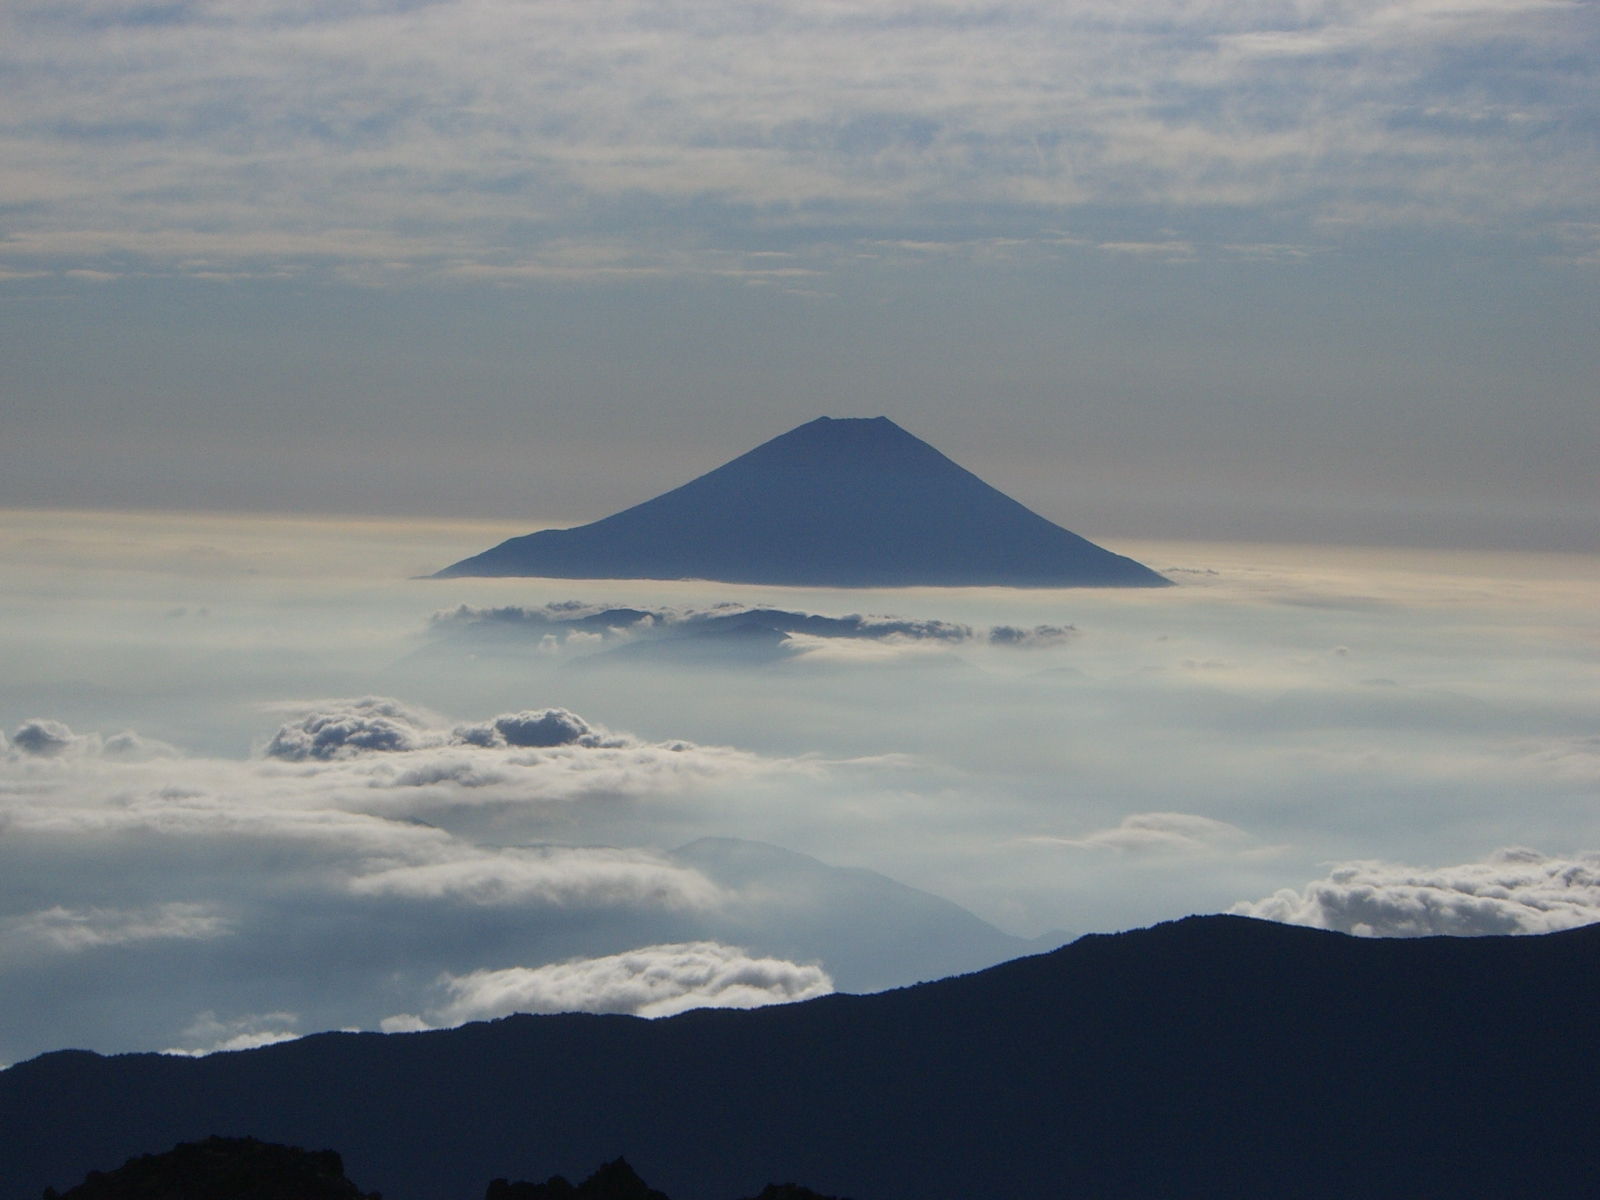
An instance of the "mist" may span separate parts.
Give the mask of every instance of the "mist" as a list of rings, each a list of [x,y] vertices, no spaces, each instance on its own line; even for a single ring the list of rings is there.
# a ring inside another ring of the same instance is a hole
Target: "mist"
[[[1593,557],[1198,543],[1112,543],[1179,584],[1153,591],[963,589],[817,590],[678,583],[418,578],[525,527],[474,523],[14,512],[4,514],[0,782],[0,975],[13,1002],[0,1061],[66,1045],[206,1052],[332,1028],[418,1027],[495,1013],[493,995],[658,1014],[699,1003],[763,1003],[931,977],[1055,944],[1052,939],[1229,909],[1365,934],[1535,932],[1600,918],[1597,693]],[[856,910],[891,910],[854,945],[820,898],[854,888]],[[753,609],[783,627],[758,643],[702,635]]]

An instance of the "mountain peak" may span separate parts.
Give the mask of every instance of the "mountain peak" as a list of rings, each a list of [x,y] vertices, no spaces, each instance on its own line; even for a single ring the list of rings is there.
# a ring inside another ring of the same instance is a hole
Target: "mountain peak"
[[[1141,564],[1112,553],[1050,522],[995,489],[892,421],[879,418],[817,418],[763,444],[677,489],[589,525],[518,537],[439,572],[440,576],[538,576],[556,578],[696,578],[733,583],[837,587],[950,586],[1160,586],[1169,582]]]

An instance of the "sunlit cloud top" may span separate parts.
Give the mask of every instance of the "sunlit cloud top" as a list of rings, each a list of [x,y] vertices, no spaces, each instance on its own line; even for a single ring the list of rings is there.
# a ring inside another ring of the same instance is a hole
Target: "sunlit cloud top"
[[[331,0],[19,0],[0,13],[1,271],[273,273],[323,269],[370,281],[440,275],[496,279],[690,271],[786,281],[875,259],[958,252],[1005,255],[1019,241],[1168,259],[1207,255],[1294,256],[1397,228],[1516,237],[1539,253],[1581,260],[1595,255],[1600,177],[1594,153],[1600,25],[1593,4],[1528,0],[1416,0],[937,4],[810,0],[668,4],[629,0]]]

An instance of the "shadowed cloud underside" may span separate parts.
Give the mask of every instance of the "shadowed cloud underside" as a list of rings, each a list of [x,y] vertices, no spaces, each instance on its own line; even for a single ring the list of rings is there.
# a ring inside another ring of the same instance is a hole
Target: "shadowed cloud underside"
[[[700,579],[773,585],[856,587],[913,586],[1162,586],[1168,581],[1151,570],[1059,527],[994,488],[887,419],[823,419],[805,424],[666,494],[589,525],[517,537],[445,569],[438,576],[532,576],[554,578]]]

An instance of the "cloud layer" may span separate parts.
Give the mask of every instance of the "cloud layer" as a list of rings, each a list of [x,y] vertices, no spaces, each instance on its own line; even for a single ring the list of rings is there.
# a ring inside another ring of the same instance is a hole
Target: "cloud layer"
[[[1230,911],[1243,915],[1375,937],[1462,936],[1547,933],[1600,921],[1600,856],[1588,855],[1573,859],[1551,858],[1529,849],[1503,849],[1483,862],[1428,869],[1376,862],[1347,863],[1335,868],[1325,880],[1310,883],[1301,893],[1286,889],[1260,901],[1239,903]]]
[[[807,639],[962,643],[974,637],[972,627],[962,623],[891,616],[851,614],[838,617],[727,602],[708,609],[605,607],[567,600],[538,607],[510,606],[479,608],[463,605],[433,614],[429,627],[434,634],[495,634],[555,638],[561,645],[583,649],[621,641],[735,638],[756,629],[782,635],[802,635]],[[1064,634],[1066,630],[1042,626],[1032,634],[1043,639]],[[1022,640],[1024,631],[1006,629],[998,641]]]
[[[668,9],[644,0],[528,5],[501,0],[340,4],[26,0],[0,15],[7,117],[0,138],[12,223],[2,251],[13,272],[52,267],[103,277],[136,262],[198,274],[294,269],[322,260],[377,281],[419,266],[469,279],[627,275],[687,270],[789,282],[863,253],[908,258],[973,247],[1001,254],[1021,236],[1046,249],[1071,211],[1137,213],[1087,235],[1109,255],[1173,260],[1205,252],[1206,230],[1184,214],[1230,212],[1251,217],[1233,253],[1295,256],[1311,237],[1397,224],[1444,227],[1519,222],[1592,244],[1597,171],[1593,155],[1595,25],[1589,5],[1558,0],[1179,3],[1174,0],[1058,5],[791,0],[752,7],[734,0]]]
[[[394,1031],[449,1026],[522,1012],[535,1013],[577,1012],[622,1013],[645,1017],[662,1017],[696,1008],[748,1008],[806,1000],[832,993],[832,979],[817,965],[802,965],[776,958],[752,956],[738,948],[704,941],[648,946],[623,954],[575,960],[540,967],[477,971],[444,981],[449,1000],[425,1020],[407,1014],[386,1019],[384,1029]]]
[[[1184,813],[1158,812],[1137,814],[1124,818],[1116,827],[1093,831],[1079,838],[1036,839],[1059,845],[1085,849],[1100,849],[1138,855],[1180,855],[1184,856],[1249,852],[1253,847],[1253,839],[1244,831],[1233,825],[1206,817]]]

